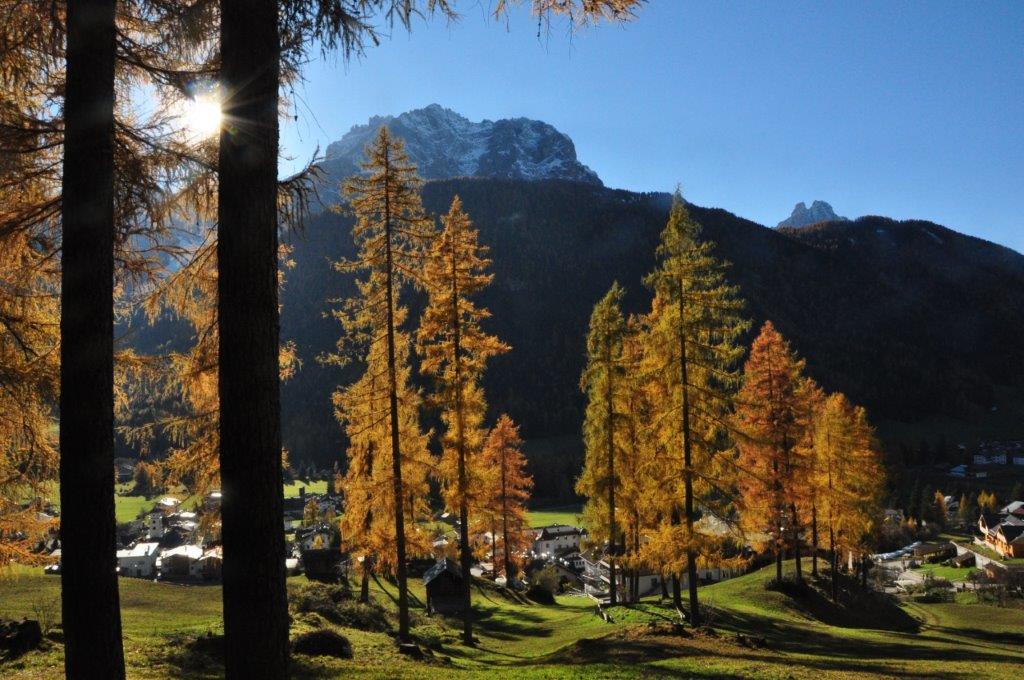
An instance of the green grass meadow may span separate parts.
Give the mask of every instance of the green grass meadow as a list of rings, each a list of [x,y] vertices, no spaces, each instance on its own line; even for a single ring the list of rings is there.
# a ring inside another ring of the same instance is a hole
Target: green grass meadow
[[[979,604],[966,595],[954,603],[888,605],[861,609],[836,607],[819,596],[800,600],[763,588],[770,570],[762,570],[740,578],[701,588],[702,601],[709,607],[712,632],[689,630],[673,635],[671,611],[656,600],[611,609],[611,624],[596,617],[590,599],[560,596],[555,605],[540,605],[482,583],[474,591],[477,643],[473,648],[458,642],[459,621],[422,614],[424,594],[420,580],[412,580],[413,632],[419,639],[433,641],[434,656],[415,662],[397,654],[389,634],[336,626],[310,613],[293,615],[294,634],[315,627],[330,627],[350,638],[355,658],[345,661],[322,657],[293,657],[293,678],[685,678],[861,678],[876,677],[1020,679],[1024,660],[1024,609]],[[129,678],[217,678],[224,672],[215,654],[204,652],[204,636],[221,634],[220,587],[173,585],[125,578],[120,581],[126,658]],[[35,617],[48,608],[59,617],[59,578],[44,576],[39,569],[16,568],[0,582],[0,618]],[[0,677],[16,680],[62,678],[61,645],[50,641],[46,648],[0,665]],[[373,584],[374,600],[391,610],[395,588],[383,581]],[[764,646],[751,647],[736,635],[764,637]],[[303,588],[304,576],[290,579],[290,588]]]
[[[582,505],[578,504],[570,504],[572,505],[557,506],[527,511],[527,519],[529,527],[540,527],[549,526],[555,524],[563,524],[573,526],[579,525],[582,509]]]

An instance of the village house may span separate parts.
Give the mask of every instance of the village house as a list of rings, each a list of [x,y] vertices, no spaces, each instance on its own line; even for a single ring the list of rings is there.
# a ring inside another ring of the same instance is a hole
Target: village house
[[[582,554],[578,552],[574,552],[563,556],[558,560],[578,573],[583,571],[585,567],[585,560]]]
[[[1017,525],[1002,523],[986,535],[986,543],[994,550],[1005,558],[1011,558],[1024,557],[1024,523]]]
[[[165,532],[165,514],[159,507],[154,507],[146,514],[143,522],[147,539],[159,539],[163,537]]]
[[[641,570],[636,595],[632,591],[629,571],[620,567],[616,572],[617,590],[623,600],[630,600],[660,593],[665,580],[661,575],[646,569]],[[595,563],[586,561],[582,578],[585,585],[584,592],[599,600],[608,597],[610,586],[610,565],[605,559]],[[697,569],[698,582],[703,585],[729,579],[741,575],[742,570],[729,567],[707,566]],[[688,574],[684,572],[680,577],[680,587],[684,589],[688,588],[689,580]]]
[[[125,484],[133,481],[135,467],[138,463],[134,460],[129,458],[118,457],[114,459],[114,465],[116,472],[116,479],[118,484]]]
[[[128,549],[118,550],[116,554],[119,575],[144,578],[149,578],[155,575],[155,568],[158,555],[159,544],[155,542],[142,542]]]
[[[961,568],[975,566],[976,561],[976,557],[974,553],[966,550],[965,552],[961,553],[950,559],[949,564],[954,567]]]
[[[617,596],[624,601],[635,601],[642,597],[655,594],[661,591],[662,577],[658,574],[643,568],[638,576],[636,592],[633,592],[633,580],[631,572],[620,566],[616,571]],[[598,597],[607,596],[610,591],[610,564],[603,559],[599,564],[599,577],[596,583],[591,580],[585,591]]]
[[[456,614],[462,611],[462,595],[463,579],[460,567],[454,561],[444,557],[424,573],[423,579],[426,590],[426,606],[428,613]]]
[[[999,514],[984,513],[979,517],[978,526],[981,536],[978,542],[984,542],[989,548],[1005,558],[1024,557],[1024,501],[1013,501],[1000,509]]]
[[[162,552],[157,560],[156,565],[160,578],[183,579],[191,577],[198,577],[201,573],[201,567],[197,564],[204,554],[203,548],[197,545],[182,545]]]
[[[1024,501],[1016,500],[1001,508],[999,512],[1002,515],[1013,515],[1024,520]]]
[[[955,556],[957,552],[955,544],[949,542],[935,543],[924,542],[914,547],[912,551],[913,558],[924,561],[934,562]]]
[[[190,574],[199,576],[204,580],[220,580],[222,575],[223,565],[223,555],[221,546],[217,546],[205,552],[190,568]]]
[[[155,506],[167,513],[173,512],[177,509],[181,502],[179,499],[171,496],[166,496],[161,498],[156,502]]]
[[[1002,520],[1002,516],[992,513],[983,513],[979,516],[978,523],[978,527],[983,537],[991,530],[994,530]]]
[[[298,527],[295,532],[295,539],[300,551],[321,550],[331,547],[337,531],[330,525],[325,522],[318,522],[311,527]]]
[[[537,555],[552,555],[570,552],[579,551],[582,540],[587,534],[586,530],[582,528],[559,524],[545,527],[539,530],[532,546],[533,553]]]

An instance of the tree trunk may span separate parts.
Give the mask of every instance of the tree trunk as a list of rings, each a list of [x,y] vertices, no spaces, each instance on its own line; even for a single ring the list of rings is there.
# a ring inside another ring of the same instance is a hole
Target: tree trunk
[[[835,546],[834,529],[830,525],[829,530],[829,548],[830,560],[831,582],[831,594],[834,604],[838,599],[838,584],[837,561],[837,556]]]
[[[400,643],[409,642],[409,616],[407,582],[406,543],[404,529],[404,509],[403,504],[404,494],[401,470],[401,457],[397,392],[397,372],[395,355],[394,286],[394,269],[392,251],[393,228],[389,192],[385,190],[385,227],[387,338],[390,430],[391,436],[393,484],[393,499],[395,518],[396,550],[396,577],[398,592],[399,626],[398,639]],[[385,164],[384,171],[387,175],[390,171],[389,151],[386,147],[384,160]]]
[[[812,505],[811,511],[812,519],[812,576],[816,578],[818,575],[818,555],[819,545],[817,513],[816,505]]]
[[[682,612],[681,590],[679,576],[677,572],[673,569],[672,576],[672,593],[673,605],[677,611]],[[673,508],[670,521],[673,526],[677,526],[680,521],[679,513],[677,509]]]
[[[492,575],[494,580],[496,581],[498,571],[497,538],[497,526],[492,515],[491,527],[492,565]],[[506,585],[508,585],[507,576],[506,578]]]
[[[635,566],[633,569],[633,602],[640,602],[640,568]],[[638,520],[633,523],[633,556],[635,557],[640,554],[640,525]]]
[[[616,556],[615,477],[614,458],[614,422],[613,383],[614,369],[611,343],[610,338],[606,338],[605,347],[605,356],[608,375],[606,382],[606,440],[608,478],[609,530],[609,561],[610,589],[609,606],[617,605]]]
[[[85,0],[68,4],[64,160],[62,186],[62,227],[60,415],[59,441],[62,562],[62,606],[65,640],[65,673],[68,678],[121,678],[125,677],[116,567],[116,526],[114,500],[113,368],[114,118],[115,0]]]
[[[701,620],[698,599],[697,553],[693,546],[694,538],[694,504],[693,499],[692,440],[690,426],[690,410],[688,384],[688,361],[686,353],[684,286],[681,278],[679,284],[679,311],[680,319],[679,340],[682,405],[682,428],[684,459],[684,504],[688,543],[687,550],[687,572],[691,623],[695,626],[699,625]]]
[[[507,466],[507,459],[506,452],[502,450],[501,467],[502,519],[502,529],[504,564],[503,564],[506,580],[506,586],[510,588],[512,584],[513,572],[511,566],[511,552],[508,539]]]
[[[369,604],[369,586],[370,570],[369,557],[364,557],[364,562],[362,572],[359,602],[365,604]]]
[[[220,443],[224,564],[223,587],[226,678],[286,678],[288,662],[288,620],[284,569],[283,500],[280,421],[279,362],[277,184],[279,59],[278,3],[271,0],[221,0],[221,87],[226,125],[222,128],[219,153],[218,276]]]
[[[797,518],[797,509],[794,503],[791,507],[792,540],[795,563],[795,567],[796,581],[799,583],[803,581],[800,536],[800,530]]]
[[[456,441],[458,449],[458,482],[460,525],[460,563],[462,574],[463,626],[463,642],[468,645],[473,645],[472,624],[471,591],[472,575],[471,577],[472,554],[469,538],[468,504],[467,500],[468,486],[464,423],[464,408],[461,357],[461,321],[459,311],[458,275],[454,240],[453,236],[451,252],[451,266],[452,288],[451,293],[454,366],[456,387],[455,402],[456,430]]]

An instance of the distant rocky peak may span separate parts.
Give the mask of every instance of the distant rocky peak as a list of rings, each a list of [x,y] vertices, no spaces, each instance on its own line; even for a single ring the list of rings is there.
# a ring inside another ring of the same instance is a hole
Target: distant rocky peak
[[[836,221],[848,221],[846,217],[838,216],[829,203],[815,199],[809,209],[804,202],[797,203],[792,212],[790,217],[778,223],[777,227],[801,227],[823,222]]]
[[[427,179],[469,176],[533,180],[560,179],[603,185],[597,174],[578,160],[573,142],[569,137],[545,122],[523,118],[473,122],[458,113],[436,104],[394,116],[373,116],[366,124],[353,126],[343,137],[328,146],[322,166],[332,180],[343,179],[359,171],[365,148],[382,125],[386,125],[394,137],[404,140],[408,157],[418,168],[418,174]]]

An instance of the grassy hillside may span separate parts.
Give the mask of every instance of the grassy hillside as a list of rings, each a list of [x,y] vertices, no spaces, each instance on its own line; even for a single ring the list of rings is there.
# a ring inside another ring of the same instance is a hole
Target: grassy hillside
[[[347,677],[468,678],[682,677],[771,678],[854,678],[865,677],[1018,678],[1024,655],[1024,609],[1004,609],[971,602],[969,596],[956,603],[839,609],[815,597],[796,600],[782,593],[764,591],[765,570],[701,589],[712,610],[713,633],[671,634],[671,613],[653,600],[634,607],[612,609],[613,624],[596,618],[589,599],[560,596],[555,607],[532,604],[489,587],[476,589],[479,645],[469,650],[458,643],[458,622],[415,615],[413,633],[438,648],[427,661],[412,661],[396,654],[387,633],[333,626],[314,614],[294,614],[293,630],[297,632],[318,625],[336,628],[352,640],[354,660],[295,657],[295,678]],[[215,678],[223,672],[215,653],[220,626],[220,588],[178,586],[122,578],[121,587],[127,661],[131,678]],[[34,605],[55,601],[59,588],[58,579],[20,570],[0,585],[0,617],[30,616]],[[52,643],[47,651],[33,653],[0,667],[0,676],[17,680],[60,678],[60,644]],[[376,600],[389,607],[395,590],[383,582],[374,586]],[[754,648],[742,643],[737,634],[765,638],[765,646]],[[414,580],[413,603],[423,602],[423,588]],[[305,587],[302,577],[290,580],[292,590]]]

